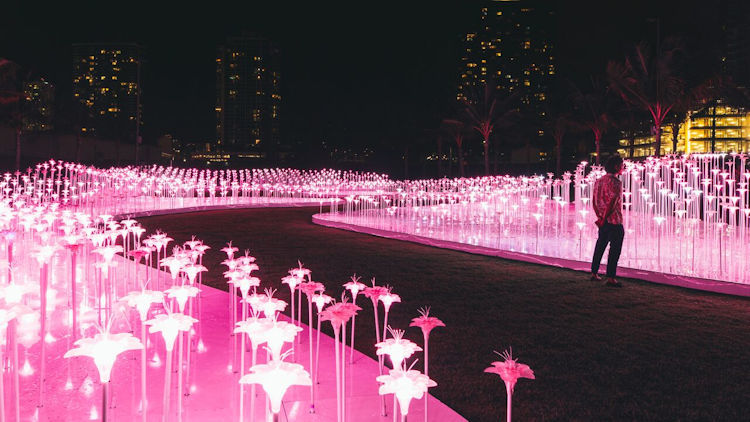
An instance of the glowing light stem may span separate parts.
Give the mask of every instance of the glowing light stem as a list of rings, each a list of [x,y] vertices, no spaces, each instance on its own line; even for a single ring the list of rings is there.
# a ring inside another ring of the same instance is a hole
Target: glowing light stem
[[[429,377],[428,366],[428,362],[429,350],[428,346],[429,342],[429,331],[423,331],[424,337],[424,357],[425,361],[424,366],[424,372],[425,376]],[[428,420],[428,398],[429,394],[427,389],[424,396],[424,421],[427,422]]]
[[[11,326],[10,341],[12,345],[13,373],[14,394],[15,406],[15,420],[20,422],[20,385],[18,363],[18,352],[17,329],[17,320],[13,320]]]
[[[40,354],[40,381],[39,388],[38,407],[42,407],[44,398],[46,367],[46,327],[47,301],[48,263],[42,265],[40,276],[40,311],[41,315],[40,320],[41,325],[40,330],[41,339],[40,344],[41,349]]]
[[[311,402],[309,412],[311,413],[315,413],[315,385],[316,375],[313,369],[313,363],[314,359],[313,352],[312,319],[313,318],[312,309],[313,304],[312,301],[312,294],[307,294],[308,302],[308,339],[309,359],[310,365],[309,367],[312,380],[311,385],[310,391],[311,397]]]
[[[302,291],[298,289],[297,300],[298,300],[297,307],[297,327],[301,327],[302,315],[301,313],[302,309],[301,302],[302,296]],[[301,336],[295,336],[296,342],[299,343],[300,341]],[[293,355],[295,362],[297,357]]]
[[[507,398],[507,402],[506,409],[507,407],[506,418],[506,422],[511,422],[512,418],[512,392],[508,384],[506,383]]]
[[[108,418],[108,398],[109,382],[106,382],[102,384],[102,422],[106,422]]]
[[[350,344],[350,364],[354,363],[353,362],[353,356],[355,344],[355,332],[356,318],[356,314],[352,316],[351,337]],[[353,300],[353,302],[356,306],[356,295]]]
[[[341,389],[341,376],[340,359],[341,361],[339,327],[334,326],[335,344],[335,362],[336,382],[337,404],[337,422],[342,422],[342,418],[341,397],[342,394]]]
[[[317,319],[317,328],[316,339],[315,354],[315,358],[314,383],[319,382],[318,379],[319,359],[320,337],[321,325],[320,312],[318,312]]]
[[[341,403],[342,421],[346,421],[346,347],[346,324],[344,321],[341,328],[342,329],[341,350],[341,385],[342,383]]]
[[[171,387],[171,380],[172,352],[172,348],[168,347],[166,353],[165,373],[164,388],[163,409],[162,422],[168,422],[169,418],[170,397]]]
[[[251,414],[250,421],[253,422],[255,421],[255,407],[256,389],[256,385],[254,382],[251,386],[251,393],[250,404]],[[257,345],[251,341],[252,344],[251,367],[253,367],[256,365],[257,357]]]
[[[183,405],[183,364],[183,347],[184,339],[183,332],[184,331],[180,330],[178,336],[178,375],[177,379],[178,395],[177,393],[178,401],[178,421],[182,421]]]
[[[243,331],[241,335],[240,356],[240,377],[244,376],[245,372],[245,357],[246,337],[246,333]],[[239,410],[240,422],[244,421],[244,384],[240,383],[240,395]],[[246,295],[243,295],[242,308],[242,320],[245,321],[247,317],[247,304],[245,300],[244,301]]]
[[[78,331],[77,318],[77,313],[76,272],[76,268],[77,248],[71,248],[71,285],[72,327],[72,339],[73,341],[77,340]]]
[[[379,323],[378,312],[378,301],[377,297],[373,297],[372,300],[374,311],[375,326],[376,338],[376,342],[381,342],[380,337]],[[383,417],[387,416],[387,412],[385,400],[385,397],[382,396],[378,398],[381,404],[381,416]],[[379,375],[383,375],[383,356],[379,354],[378,359],[378,365]]]
[[[147,396],[146,373],[146,355],[147,347],[146,330],[145,319],[141,319],[141,340],[143,347],[141,350],[141,397],[142,419],[143,422],[146,422],[147,416]]]
[[[4,363],[3,348],[4,347],[0,346],[0,363],[2,363],[2,367],[0,369],[0,422],[6,422],[5,402],[4,371]],[[7,333],[2,333],[3,336]]]

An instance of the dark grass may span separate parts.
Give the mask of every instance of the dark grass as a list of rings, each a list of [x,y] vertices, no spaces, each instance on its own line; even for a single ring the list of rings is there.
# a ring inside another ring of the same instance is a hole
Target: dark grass
[[[317,226],[309,221],[316,209],[263,209],[221,211],[143,218],[141,223],[151,231],[161,229],[181,243],[194,234],[213,248],[205,257],[208,284],[225,289],[221,249],[229,239],[258,258],[263,285],[279,288],[278,298],[288,299],[289,291],[279,280],[300,259],[312,272],[314,280],[325,283],[328,294],[339,296],[344,282],[355,272],[368,282],[375,275],[378,284],[391,284],[404,301],[393,305],[390,321],[392,326],[407,329],[407,337],[421,344],[421,331],[407,326],[422,305],[432,305],[432,314],[442,319],[448,328],[436,328],[431,337],[430,375],[439,383],[432,393],[471,421],[498,421],[505,415],[505,390],[499,377],[482,372],[497,357],[491,352],[511,346],[519,361],[531,365],[538,379],[519,381],[514,398],[514,419],[518,421],[737,421],[750,419],[750,300],[625,279],[623,289],[605,288],[579,272],[457,252]],[[362,298],[358,302],[364,309],[357,318],[357,348],[374,357],[374,325],[370,301]]]

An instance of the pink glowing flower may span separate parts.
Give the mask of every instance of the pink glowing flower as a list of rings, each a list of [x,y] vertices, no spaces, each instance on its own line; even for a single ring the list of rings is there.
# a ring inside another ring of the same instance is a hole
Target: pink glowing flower
[[[44,245],[46,246],[41,246],[35,249],[31,254],[37,261],[40,266],[46,264],[48,264],[50,260],[57,250],[57,247],[53,245]]]
[[[201,244],[203,242],[200,240],[196,240],[196,236],[194,234],[192,237],[191,235],[191,240],[189,241],[184,242],[183,246],[185,246],[191,249],[193,249],[197,246]]]
[[[198,320],[189,316],[179,313],[173,313],[168,310],[166,314],[161,314],[157,315],[152,319],[145,321],[145,324],[150,326],[149,331],[151,333],[160,332],[164,339],[167,351],[172,350],[179,331],[188,332],[194,323],[198,322]]]
[[[420,327],[422,331],[426,340],[429,336],[429,334],[433,328],[438,327],[445,327],[445,324],[438,318],[429,316],[430,307],[426,307],[419,310],[420,316],[412,319],[412,321],[410,324],[411,327]]]
[[[329,303],[333,300],[331,296],[324,294],[320,293],[322,294],[317,294],[313,295],[312,299],[313,303],[315,303],[317,310],[319,313],[323,310],[324,306]]]
[[[357,277],[356,274],[351,277],[351,281],[348,282],[343,285],[351,294],[354,301],[356,301],[356,298],[359,292],[363,291],[367,286],[359,281],[361,277]]]
[[[323,321],[330,321],[334,328],[334,330],[337,330],[353,316],[355,315],[358,310],[361,310],[361,308],[351,303],[339,302],[328,307],[321,312],[320,313],[320,319]]]
[[[232,280],[233,285],[239,288],[243,298],[247,296],[251,287],[258,287],[261,281],[258,277],[247,276],[243,275],[243,276],[237,279]]]
[[[176,299],[179,307],[180,312],[184,312],[185,306],[189,298],[195,297],[199,294],[201,290],[197,287],[189,285],[183,285],[179,286],[174,286],[170,288],[165,291],[170,299]]]
[[[383,295],[389,292],[387,288],[382,286],[375,286],[375,278],[373,278],[371,282],[372,282],[372,287],[366,287],[363,292],[365,296],[369,298],[373,303],[374,306],[377,305],[379,298]]]
[[[299,267],[298,268],[294,268],[289,270],[289,274],[298,278],[299,279],[303,279],[306,277],[310,278],[311,272],[309,269],[303,267],[303,265],[299,260],[298,263]]]
[[[401,302],[400,296],[391,292],[391,288],[387,286],[386,292],[378,296],[378,300],[383,302],[386,312],[388,312],[392,304],[397,302]]]
[[[122,299],[128,306],[136,308],[139,313],[141,321],[146,321],[148,311],[152,304],[162,302],[164,294],[160,291],[146,290],[144,289],[139,291],[133,291],[129,293],[124,297]]]
[[[516,359],[512,359],[512,350],[506,351],[502,353],[494,352],[504,359],[503,361],[492,362],[492,366],[485,369],[484,372],[497,374],[502,378],[506,386],[506,389],[509,395],[513,394],[514,388],[519,378],[535,379],[534,373],[527,364],[518,364]]]
[[[297,286],[303,282],[303,279],[294,275],[289,275],[282,278],[282,283],[288,285],[291,292],[295,290]]]
[[[181,271],[186,274],[191,284],[195,282],[195,277],[201,272],[205,272],[209,270],[205,266],[197,264],[190,264],[183,267]]]
[[[273,321],[272,325],[267,329],[264,335],[267,344],[272,356],[273,360],[281,360],[281,350],[284,343],[289,343],[293,342],[298,333],[304,330],[294,324],[283,321]]]
[[[93,358],[99,373],[101,383],[109,382],[113,365],[118,355],[129,350],[139,350],[143,348],[141,341],[129,333],[112,334],[107,331],[104,331],[97,334],[92,338],[83,338],[78,340],[73,344],[78,347],[68,350],[64,355],[65,358],[80,356],[87,356]]]
[[[260,384],[268,396],[271,403],[271,408],[274,414],[280,413],[281,401],[286,392],[289,387],[294,385],[305,386],[312,386],[312,381],[310,375],[301,365],[277,360],[268,363],[256,365],[250,368],[251,373],[243,376],[239,382],[243,384]]]
[[[379,388],[379,395],[395,394],[399,404],[402,416],[408,415],[409,406],[412,399],[421,399],[429,387],[435,387],[437,383],[418,371],[412,370],[392,369],[389,374],[377,376],[376,380],[382,384]]]
[[[272,297],[276,291],[273,289],[265,289],[265,295],[266,299],[262,300],[260,306],[260,311],[268,318],[275,319],[277,312],[283,312],[286,308],[288,302]]]
[[[376,344],[377,349],[376,354],[379,355],[388,355],[390,358],[393,365],[393,369],[401,369],[403,362],[416,352],[423,350],[418,345],[409,340],[403,338],[404,330],[393,329],[390,326],[386,329],[391,333],[392,337]]]
[[[234,333],[244,333],[248,335],[254,347],[257,347],[267,341],[267,334],[270,328],[273,327],[273,321],[266,318],[260,318],[254,315],[242,321],[238,321],[234,330]]]
[[[168,267],[173,280],[176,280],[179,274],[183,267],[189,264],[189,260],[180,254],[175,254],[171,256],[161,259],[160,264],[163,267]]]
[[[238,264],[239,264],[236,259],[231,258],[229,258],[221,262],[221,264],[227,266],[230,271],[235,269]]]
[[[311,297],[317,292],[321,292],[325,290],[324,284],[317,282],[311,281],[302,283],[298,286],[299,290],[306,294],[307,297]]]
[[[228,242],[227,246],[221,249],[221,251],[227,253],[227,257],[230,261],[233,257],[235,252],[238,252],[238,248],[232,246],[232,241]]]
[[[256,258],[252,256],[250,256],[250,254],[249,250],[245,250],[245,255],[238,258],[236,259],[240,262],[239,263],[240,266],[244,265],[248,265],[255,262]]]

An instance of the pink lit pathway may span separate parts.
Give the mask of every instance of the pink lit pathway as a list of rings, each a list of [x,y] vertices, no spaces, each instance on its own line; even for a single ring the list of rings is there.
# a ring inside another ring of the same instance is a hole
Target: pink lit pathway
[[[232,339],[229,335],[228,293],[204,285],[198,318],[200,322],[196,330],[203,345],[193,355],[190,371],[191,377],[186,389],[192,393],[184,399],[183,421],[239,421],[239,373],[232,373]],[[48,374],[45,385],[46,397],[45,406],[37,410],[38,375],[21,377],[21,416],[23,421],[72,421],[101,420],[101,387],[93,361],[88,358],[65,359],[61,357],[71,346],[69,337],[63,334],[71,331],[62,325],[65,311],[60,308],[50,315],[51,332],[55,340],[48,344],[47,353]],[[316,414],[309,414],[309,389],[302,387],[291,387],[285,395],[280,421],[336,421],[333,338],[321,334],[319,385],[316,391]],[[353,364],[347,366],[347,421],[392,421],[392,400],[388,397],[388,417],[380,417],[378,410],[377,362],[355,350]],[[121,354],[115,363],[110,390],[111,401],[108,416],[110,421],[140,421],[140,351]],[[149,338],[147,379],[148,383],[148,421],[161,421],[165,355],[163,341],[158,334],[150,334]],[[430,421],[448,422],[465,420],[446,405],[430,396]],[[286,358],[304,364],[308,362],[307,331],[299,333],[301,343],[296,349],[296,357]],[[409,420],[422,420],[423,400],[413,400]],[[264,395],[258,386],[259,398],[256,402],[256,421],[264,421]],[[177,388],[174,380],[170,420],[177,421]],[[28,351],[28,359],[35,368],[39,357],[39,342]],[[136,312],[126,314],[136,336],[140,334],[140,327]],[[112,332],[128,331],[128,323],[121,317]],[[245,409],[249,407],[250,388],[246,388]],[[10,389],[6,389],[7,403],[11,403]],[[244,421],[251,419],[247,409]],[[21,366],[25,358],[21,353]]]

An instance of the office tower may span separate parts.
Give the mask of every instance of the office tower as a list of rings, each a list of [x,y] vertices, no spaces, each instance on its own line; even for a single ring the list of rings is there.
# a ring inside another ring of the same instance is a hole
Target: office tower
[[[142,49],[139,45],[131,43],[87,43],[73,45],[73,96],[76,103],[82,132],[89,135],[135,143],[140,133],[141,120],[140,75],[142,60]]]
[[[545,107],[551,80],[556,73],[552,39],[555,13],[548,7],[551,2],[527,0],[502,0],[487,2],[481,7],[481,19],[476,30],[466,34],[464,45],[465,51],[462,59],[460,79],[457,95],[458,100],[470,99],[479,86],[486,84],[494,86],[500,96],[517,93],[520,101],[520,110],[526,118],[536,122],[537,134],[543,135],[540,120],[544,120],[546,114]]]
[[[218,47],[216,62],[217,75],[216,84],[217,91],[216,114],[216,143],[219,150],[228,151],[261,151],[272,153],[277,150],[280,138],[281,91],[280,50],[273,42],[263,38],[249,35],[238,37],[229,37],[225,45]]]

